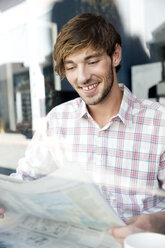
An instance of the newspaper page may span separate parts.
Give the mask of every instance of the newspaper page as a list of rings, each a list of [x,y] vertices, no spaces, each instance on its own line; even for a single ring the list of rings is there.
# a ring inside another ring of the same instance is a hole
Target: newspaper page
[[[40,179],[30,182],[25,182],[17,180],[13,178],[2,175],[0,177],[0,205],[6,209],[5,219],[0,220],[0,247],[15,248],[49,247],[68,248],[95,248],[99,247],[106,248],[120,248],[121,246],[113,237],[108,234],[108,228],[115,226],[122,226],[124,224],[111,207],[105,201],[98,190],[81,170],[69,167],[65,167],[54,172]]]

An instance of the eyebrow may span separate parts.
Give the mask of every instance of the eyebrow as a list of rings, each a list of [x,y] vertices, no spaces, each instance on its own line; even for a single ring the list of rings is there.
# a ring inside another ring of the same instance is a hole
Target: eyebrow
[[[90,55],[84,58],[85,61],[90,59],[93,58],[101,57],[102,55],[102,53],[96,53],[91,55]]]
[[[93,54],[92,54],[84,58],[84,61],[86,61],[93,58],[101,57],[102,55],[102,53],[95,53]],[[72,64],[75,62],[71,60],[66,60],[65,62],[64,60],[64,65],[68,64]]]

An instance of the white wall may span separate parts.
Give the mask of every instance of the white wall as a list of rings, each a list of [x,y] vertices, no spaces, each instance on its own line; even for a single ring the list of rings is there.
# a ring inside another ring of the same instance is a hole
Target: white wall
[[[0,64],[11,63],[19,63],[23,62],[26,66],[29,64],[28,41],[28,33],[29,15],[28,10],[29,2],[31,2],[31,6],[30,17],[33,16],[35,20],[33,27],[35,24],[36,28],[37,42],[38,42],[37,53],[39,62],[42,63],[46,62],[46,57],[51,53],[53,48],[50,37],[51,29],[50,21],[51,15],[50,17],[51,11],[51,4],[49,7],[51,0],[41,0],[40,4],[38,0],[32,1],[33,0],[28,0],[19,5],[8,10],[0,14]]]
[[[157,84],[161,79],[161,73],[162,69],[160,61],[156,63],[154,63],[142,65],[133,66],[132,69],[131,73],[132,75],[132,90],[135,95],[139,98],[145,99],[148,98],[148,89],[153,86]]]
[[[141,39],[144,49],[148,52],[147,48],[146,43],[152,40],[152,32],[165,21],[165,1],[163,0],[116,0],[117,6],[119,10],[121,16],[122,22],[125,32],[126,32],[131,36],[137,35]]]
[[[35,128],[36,124],[41,117],[45,115],[45,91],[44,78],[42,70],[42,64],[46,64],[50,55],[51,55],[53,50],[53,46],[52,42],[55,41],[50,37],[53,32],[55,24],[51,24],[51,14],[52,4],[56,1],[50,0],[26,0],[26,1],[0,14],[0,64],[23,63],[27,67],[29,67],[30,81],[31,98],[32,108],[32,121],[33,131]],[[14,120],[13,116],[14,112],[10,111],[9,112],[9,123],[10,127],[12,122],[10,119]],[[12,72],[7,74],[10,79],[12,79]],[[12,105],[10,99],[9,99],[8,103],[10,104],[9,109],[10,109]],[[12,84],[10,80],[10,84],[8,84],[11,88]],[[11,90],[8,90],[9,95],[11,94]]]

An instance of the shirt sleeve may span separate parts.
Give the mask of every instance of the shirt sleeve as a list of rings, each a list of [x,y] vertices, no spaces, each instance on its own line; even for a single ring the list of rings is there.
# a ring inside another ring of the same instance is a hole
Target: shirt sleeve
[[[158,178],[160,182],[162,189],[165,190],[165,152],[164,152],[161,157],[160,161],[160,165],[158,174]]]
[[[41,122],[40,126],[35,133],[31,141],[26,150],[25,155],[25,156],[18,161],[18,166],[16,170],[16,173],[11,174],[12,177],[23,180],[29,181],[37,179],[46,175],[50,173],[56,169],[57,167],[52,155],[50,148],[49,141],[49,137],[47,134],[47,126],[46,121],[44,118]]]

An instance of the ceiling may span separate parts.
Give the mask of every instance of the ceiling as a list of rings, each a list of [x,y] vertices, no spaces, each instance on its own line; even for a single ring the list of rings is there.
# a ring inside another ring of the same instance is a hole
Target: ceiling
[[[21,3],[25,1],[26,0],[0,0],[0,11],[2,12],[12,7]]]

